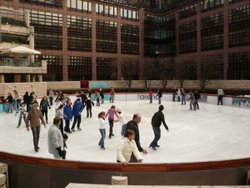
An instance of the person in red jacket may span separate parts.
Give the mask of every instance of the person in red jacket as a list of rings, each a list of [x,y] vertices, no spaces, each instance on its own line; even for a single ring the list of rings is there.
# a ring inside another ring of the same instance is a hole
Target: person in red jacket
[[[150,87],[149,91],[150,103],[152,103],[153,93],[152,89]]]

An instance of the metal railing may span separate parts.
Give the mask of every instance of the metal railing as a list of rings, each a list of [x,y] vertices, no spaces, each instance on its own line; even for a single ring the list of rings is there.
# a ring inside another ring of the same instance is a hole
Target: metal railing
[[[13,59],[9,58],[4,58],[0,60],[0,66],[7,66],[22,67],[42,67],[42,63],[41,62],[37,62],[33,63],[30,62],[26,59],[15,60],[15,62]]]

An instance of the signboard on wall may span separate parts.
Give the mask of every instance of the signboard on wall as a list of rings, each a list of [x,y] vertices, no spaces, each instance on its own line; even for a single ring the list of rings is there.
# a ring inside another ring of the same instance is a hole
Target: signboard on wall
[[[90,88],[110,88],[107,82],[91,82]]]
[[[233,98],[232,101],[232,105],[236,106],[245,107],[250,107],[250,99],[244,98]]]

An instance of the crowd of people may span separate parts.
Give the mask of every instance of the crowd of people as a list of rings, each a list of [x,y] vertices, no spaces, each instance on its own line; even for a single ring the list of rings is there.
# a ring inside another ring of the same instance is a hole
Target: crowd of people
[[[99,106],[104,103],[105,96],[101,88],[93,92],[92,91],[77,93],[74,103],[70,97],[66,97],[63,92],[55,93],[51,88],[48,92],[48,96],[44,96],[41,100],[39,105],[37,98],[34,92],[29,93],[27,92],[22,97],[18,91],[14,90],[15,96],[14,98],[10,92],[5,100],[10,103],[8,112],[13,112],[13,101],[16,101],[16,115],[19,114],[17,128],[21,127],[22,119],[25,123],[27,131],[31,130],[33,138],[33,143],[35,152],[39,152],[39,141],[41,126],[42,125],[46,128],[49,122],[49,111],[53,105],[56,111],[53,118],[53,122],[48,131],[48,152],[52,154],[57,159],[66,159],[66,153],[68,135],[76,131],[75,128],[79,131],[81,131],[82,112],[86,111],[86,118],[92,118],[92,106]],[[107,109],[107,112],[102,111],[97,116],[99,120],[99,125],[100,139],[98,143],[101,150],[105,150],[106,129],[109,128],[108,135],[110,140],[114,135],[113,129],[114,123],[121,123],[121,134],[122,138],[117,148],[117,162],[125,164],[132,162],[143,162],[142,153],[147,154],[148,150],[140,145],[140,136],[139,125],[142,118],[140,114],[134,114],[131,120],[127,122],[121,110],[112,103],[110,109]],[[163,111],[165,106],[161,105],[162,90],[158,89],[157,94],[159,107],[152,117],[151,122],[154,137],[153,141],[149,144],[149,148],[156,151],[160,146],[158,142],[161,137],[161,131],[160,126],[163,124],[167,131],[170,131],[168,125],[166,124]],[[190,91],[188,98],[184,88],[177,88],[173,94],[173,101],[181,102],[181,105],[186,105],[186,100],[190,101],[190,110],[194,110],[199,109],[198,101],[200,98],[200,93],[197,91]],[[218,105],[222,104],[224,92],[220,87],[218,90]],[[115,92],[113,88],[111,88],[109,94],[109,102],[114,103],[115,96]],[[150,103],[153,103],[153,92],[150,88],[149,95]],[[71,124],[71,119],[74,122]]]

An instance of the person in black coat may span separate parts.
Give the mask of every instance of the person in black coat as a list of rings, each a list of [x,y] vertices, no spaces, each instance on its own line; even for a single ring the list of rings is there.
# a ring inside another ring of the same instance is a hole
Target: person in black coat
[[[26,110],[28,113],[29,109],[29,104],[30,106],[29,101],[29,95],[27,91],[23,97],[23,101],[26,105]]]
[[[13,111],[13,107],[14,99],[11,93],[8,93],[8,96],[5,100],[5,102],[8,102],[8,113],[12,113]]]
[[[161,104],[162,93],[161,89],[159,89],[157,94],[158,98],[158,104]]]
[[[87,119],[88,117],[92,118],[92,106],[94,106],[94,104],[89,97],[88,97],[86,101],[85,102],[87,113]]]
[[[165,106],[161,105],[159,107],[159,111],[154,114],[151,121],[152,127],[154,132],[154,136],[155,136],[153,141],[151,143],[149,147],[155,150],[156,150],[157,147],[161,147],[158,144],[158,142],[161,136],[161,131],[160,127],[162,123],[163,123],[163,124],[167,131],[169,131],[169,129],[165,121],[164,115],[162,111],[163,111],[164,107]]]
[[[143,154],[147,154],[148,153],[146,149],[143,149],[140,143],[140,137],[138,124],[141,122],[141,115],[139,114],[134,114],[133,119],[127,123],[127,125],[126,130],[130,129],[134,131],[135,133],[135,139],[134,139],[136,143],[137,147],[139,151],[145,153]],[[134,155],[132,154],[131,158],[129,162],[138,162],[138,161]]]
[[[40,110],[42,113],[44,118],[45,115],[47,125],[48,123],[48,109],[50,109],[51,108],[49,104],[47,96],[44,96],[40,103]]]

